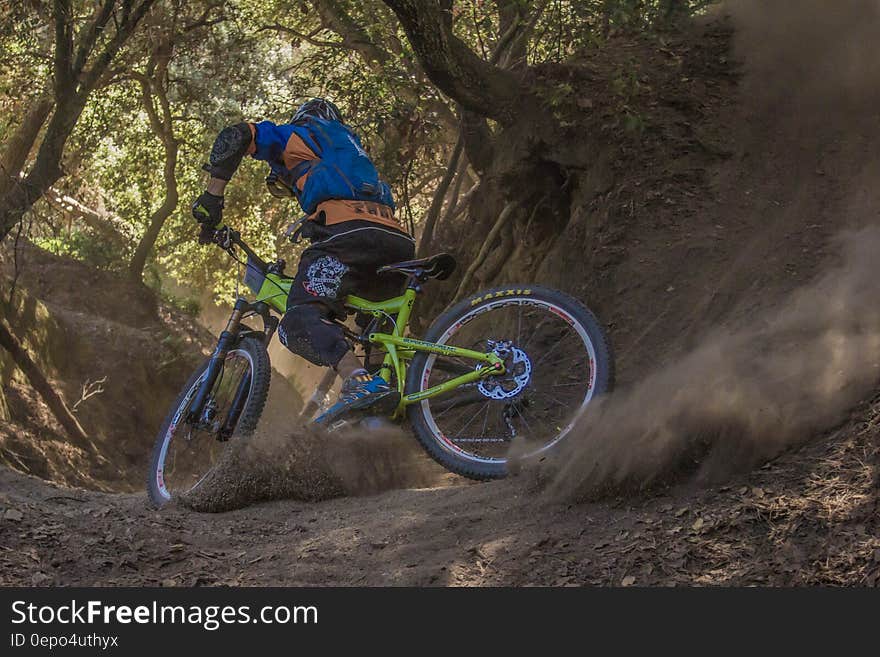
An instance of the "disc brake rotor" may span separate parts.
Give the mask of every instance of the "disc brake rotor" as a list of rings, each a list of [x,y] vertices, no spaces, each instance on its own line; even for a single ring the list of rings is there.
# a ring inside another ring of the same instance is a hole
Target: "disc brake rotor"
[[[489,346],[496,355],[503,358],[506,370],[503,375],[489,377],[480,381],[477,387],[482,395],[492,399],[500,400],[513,398],[522,392],[530,381],[532,369],[531,362],[525,352],[514,346],[509,341],[489,342]]]

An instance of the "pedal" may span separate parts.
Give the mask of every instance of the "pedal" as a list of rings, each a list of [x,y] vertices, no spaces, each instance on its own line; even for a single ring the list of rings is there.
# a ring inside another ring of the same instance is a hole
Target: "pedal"
[[[325,430],[329,433],[337,432],[353,425],[348,419],[341,418],[328,425]]]
[[[332,432],[340,421],[348,423],[352,418],[359,418],[368,413],[372,415],[382,415],[392,413],[397,407],[400,401],[400,393],[393,390],[356,401],[344,408],[339,409],[332,414],[328,412],[313,421],[314,424],[323,425]],[[325,415],[329,417],[319,422]]]
[[[399,405],[401,397],[399,391],[393,390],[384,394],[382,397],[376,398],[368,405],[362,408],[367,411],[372,415],[374,414],[383,415],[392,413]]]

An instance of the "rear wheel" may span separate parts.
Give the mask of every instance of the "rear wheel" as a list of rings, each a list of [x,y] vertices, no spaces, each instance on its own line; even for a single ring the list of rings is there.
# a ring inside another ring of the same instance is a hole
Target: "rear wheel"
[[[147,484],[150,500],[157,507],[161,507],[177,496],[195,489],[217,464],[226,448],[232,432],[242,437],[251,434],[256,428],[267,398],[271,374],[271,367],[267,351],[261,341],[252,337],[244,337],[228,354],[207,401],[199,426],[187,423],[186,417],[198,389],[205,378],[210,360],[206,360],[189,379],[160,428],[153,450]]]
[[[449,470],[474,479],[500,478],[508,473],[508,455],[515,444],[518,458],[531,458],[545,454],[570,433],[573,425],[592,399],[610,390],[613,384],[613,358],[605,333],[595,316],[578,300],[557,291],[537,286],[511,286],[482,291],[446,310],[430,327],[424,340],[482,351],[493,351],[505,360],[505,375],[486,377],[475,383],[459,386],[451,392],[410,405],[406,411],[418,439],[431,456]],[[419,352],[412,360],[407,373],[407,394],[423,391],[477,368],[475,361]]]

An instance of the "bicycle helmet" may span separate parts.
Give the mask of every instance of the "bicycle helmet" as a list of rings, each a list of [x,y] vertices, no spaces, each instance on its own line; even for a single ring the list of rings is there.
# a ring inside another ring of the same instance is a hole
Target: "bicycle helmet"
[[[341,112],[335,104],[328,100],[321,98],[314,98],[305,102],[299,107],[291,118],[290,123],[294,124],[302,120],[307,117],[314,117],[344,123]]]

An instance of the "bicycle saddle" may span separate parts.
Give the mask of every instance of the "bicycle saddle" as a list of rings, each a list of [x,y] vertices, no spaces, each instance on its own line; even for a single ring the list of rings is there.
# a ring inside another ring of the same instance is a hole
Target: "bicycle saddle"
[[[446,280],[454,271],[457,264],[455,258],[447,253],[441,253],[430,257],[386,265],[377,269],[377,273],[396,272],[413,276],[421,280],[429,279]]]

